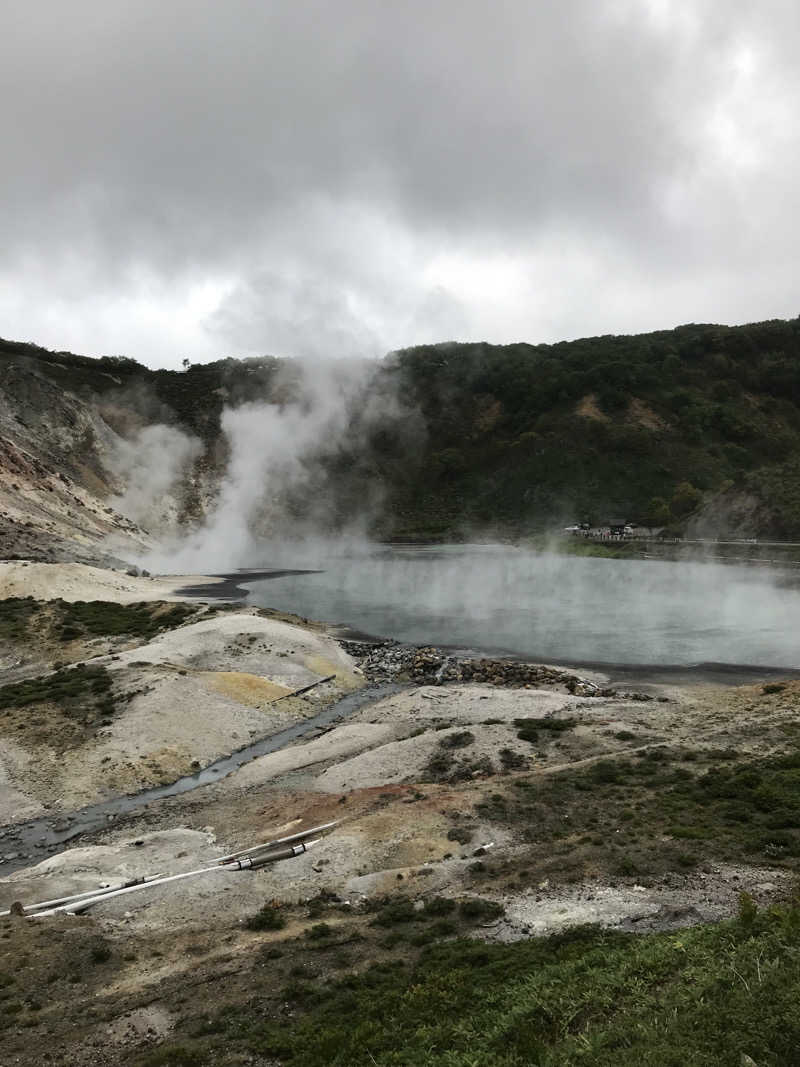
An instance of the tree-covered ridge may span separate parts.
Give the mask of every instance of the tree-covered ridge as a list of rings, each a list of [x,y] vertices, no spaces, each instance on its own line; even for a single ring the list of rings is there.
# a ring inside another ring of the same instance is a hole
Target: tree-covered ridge
[[[342,507],[348,507],[356,485],[366,479],[379,485],[384,503],[375,531],[385,536],[446,537],[477,528],[515,532],[537,531],[565,519],[622,519],[679,524],[714,493],[747,494],[763,504],[752,521],[781,536],[800,535],[800,498],[794,473],[800,458],[800,318],[733,327],[694,324],[642,335],[593,337],[550,345],[459,343],[420,346],[392,353],[381,362],[377,374],[365,374],[366,389],[399,396],[405,412],[416,412],[413,434],[403,416],[365,428],[321,458],[333,484],[342,486]],[[256,398],[274,401],[278,368],[283,382],[293,363],[271,357],[243,360],[227,359],[177,370],[150,370],[125,357],[88,358],[0,340],[0,366],[23,359],[63,387],[89,398],[106,399],[144,387],[159,409],[149,403],[149,417],[178,423],[204,440],[209,451],[219,443],[222,409]]]
[[[426,491],[444,526],[463,518],[470,522],[538,528],[555,517],[628,518],[646,521],[660,501],[670,506],[672,521],[684,519],[693,505],[686,507],[687,485],[707,494],[733,483],[757,489],[761,483],[770,485],[769,508],[784,512],[784,479],[768,473],[800,454],[800,320],[735,327],[692,325],[645,335],[596,337],[553,345],[436,345],[405,350],[394,356],[405,383],[425,415],[429,436],[425,467],[414,489]],[[782,526],[800,528],[800,508],[787,507]]]

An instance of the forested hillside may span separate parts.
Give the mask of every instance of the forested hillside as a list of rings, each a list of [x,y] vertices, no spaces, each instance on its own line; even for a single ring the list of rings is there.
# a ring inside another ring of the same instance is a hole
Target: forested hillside
[[[400,414],[329,448],[321,444],[321,460],[345,507],[365,480],[382,486],[382,506],[374,527],[380,537],[434,538],[459,536],[475,530],[517,533],[537,532],[566,520],[619,518],[679,528],[688,522],[751,535],[800,536],[800,319],[742,326],[690,325],[638,336],[604,336],[551,345],[442,344],[401,350],[384,358],[377,373],[365,374],[366,389],[400,397]],[[293,363],[277,359],[222,360],[177,371],[152,371],[125,357],[90,358],[0,341],[0,372],[20,362],[87,402],[100,405],[109,424],[123,435],[132,409],[139,420],[172,422],[192,432],[206,445],[202,464],[222,470],[226,459],[219,421],[224,408],[250,400],[284,401]]]
[[[765,504],[755,521],[776,534],[800,534],[800,506],[796,476],[800,445],[800,319],[736,327],[691,325],[644,335],[598,337],[554,345],[437,345],[405,350],[394,357],[404,382],[424,414],[429,432],[425,460],[404,503],[407,513],[444,531],[463,518],[474,523],[537,527],[559,517],[599,520],[618,518],[682,524],[701,499],[728,487],[732,505],[737,494],[754,492]]]

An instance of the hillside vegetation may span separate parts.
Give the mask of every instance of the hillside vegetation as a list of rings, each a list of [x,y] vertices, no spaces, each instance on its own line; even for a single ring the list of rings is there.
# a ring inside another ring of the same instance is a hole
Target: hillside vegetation
[[[435,539],[462,536],[474,531],[521,534],[543,530],[563,520],[618,518],[681,528],[692,516],[702,533],[800,536],[800,319],[740,326],[692,325],[635,336],[604,336],[550,345],[441,344],[400,350],[385,357],[365,388],[399,397],[405,411],[421,414],[412,434],[402,416],[383,420],[354,434],[352,444],[321,451],[320,460],[344,512],[368,481],[380,488],[383,503],[373,531],[379,536]],[[284,399],[292,362],[269,357],[241,361],[227,359],[178,371],[152,371],[125,357],[90,358],[0,341],[0,371],[20,362],[88,402],[103,405],[104,415],[120,434],[132,406],[139,421],[168,421],[194,433],[206,446],[198,464],[221,471],[226,454],[219,421],[224,407],[260,397],[272,402]]]

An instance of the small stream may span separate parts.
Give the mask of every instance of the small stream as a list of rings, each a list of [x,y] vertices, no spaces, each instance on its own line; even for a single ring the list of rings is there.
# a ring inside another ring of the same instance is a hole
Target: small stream
[[[70,813],[50,815],[0,828],[0,877],[62,851],[78,837],[109,826],[118,816],[131,814],[164,799],[187,793],[222,780],[243,765],[260,756],[277,751],[298,740],[320,732],[382,698],[407,688],[403,683],[387,683],[367,686],[348,694],[315,715],[258,740],[229,755],[221,757],[205,767],[168,784],[144,790],[136,794],[119,796],[86,807]]]

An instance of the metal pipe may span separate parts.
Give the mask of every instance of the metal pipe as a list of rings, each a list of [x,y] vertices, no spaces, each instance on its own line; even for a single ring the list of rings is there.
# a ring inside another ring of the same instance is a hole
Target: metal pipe
[[[337,820],[314,827],[289,835],[246,848],[220,858],[216,862],[220,864],[224,864],[245,855],[297,841],[316,833],[321,833],[339,824],[340,820]]]
[[[319,840],[315,839],[281,849],[276,852],[254,857],[245,856],[231,865],[240,870],[256,869],[268,863],[290,858],[303,854]]]
[[[53,907],[73,901],[94,896],[106,895],[120,889],[149,882],[159,878],[161,874],[157,874],[136,878],[125,882],[104,886],[74,894],[50,900],[22,906],[23,912],[27,913]],[[0,912],[0,917],[10,916],[11,910],[7,909]]]

